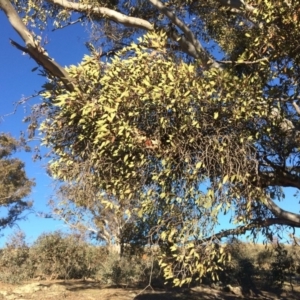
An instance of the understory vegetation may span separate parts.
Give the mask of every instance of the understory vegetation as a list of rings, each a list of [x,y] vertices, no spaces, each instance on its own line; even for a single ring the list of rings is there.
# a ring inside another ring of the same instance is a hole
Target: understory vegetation
[[[159,250],[145,247],[143,252],[133,254],[129,251],[125,252],[121,258],[117,252],[109,251],[106,246],[93,245],[84,240],[80,235],[63,233],[59,231],[43,234],[29,246],[23,232],[18,231],[8,239],[5,246],[0,251],[0,281],[8,283],[18,283],[32,279],[41,280],[71,279],[94,280],[98,281],[102,284],[121,286],[143,286],[162,287],[169,282],[164,279],[158,263]],[[214,282],[210,276],[203,277],[202,282],[217,288],[224,287],[229,284],[241,287],[244,293],[262,289],[282,289],[285,283],[292,285],[297,284],[300,278],[300,252],[297,244],[285,245],[275,242],[269,246],[244,242],[232,237],[225,246],[231,256],[230,263],[224,268],[220,268]]]

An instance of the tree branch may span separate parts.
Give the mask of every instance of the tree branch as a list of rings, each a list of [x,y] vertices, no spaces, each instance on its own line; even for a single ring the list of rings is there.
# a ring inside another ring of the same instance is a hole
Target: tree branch
[[[217,0],[221,5],[229,7],[243,11],[244,10],[250,12],[252,12],[256,9],[252,6],[247,4],[242,0]]]
[[[216,61],[219,63],[225,64],[229,64],[238,65],[243,64],[247,65],[252,64],[256,64],[263,61],[268,61],[268,60],[265,56],[264,58],[258,59],[254,61]]]
[[[33,36],[24,24],[13,6],[9,0],[0,0],[0,8],[3,10],[12,26],[26,44],[26,52],[39,64],[43,66],[51,75],[56,77],[60,79],[64,83],[66,87],[69,91],[73,91],[75,88],[69,75],[65,70],[65,69],[48,56],[45,50],[35,41]],[[19,49],[25,49],[25,48],[19,45],[15,42],[12,43]]]
[[[261,181],[264,187],[265,186],[276,186],[289,187],[293,187],[299,189],[300,189],[300,183],[299,176],[291,174],[286,171],[282,171],[278,170],[274,172],[264,172],[260,173]]]
[[[293,101],[293,105],[297,113],[300,115],[300,108],[295,101],[294,103]]]
[[[83,21],[84,17],[82,16],[80,17],[76,20],[71,22],[69,22],[65,25],[58,28],[55,28],[51,30],[53,31],[59,30],[65,28],[69,26],[71,26],[78,23]]]
[[[239,226],[235,228],[226,230],[223,230],[213,235],[206,239],[202,240],[201,239],[201,244],[215,239],[219,240],[226,237],[231,236],[235,236],[245,234],[246,232],[255,228],[261,228],[268,227],[274,225],[284,225],[289,226],[296,227],[300,228],[300,222],[287,221],[286,219],[278,218],[267,218],[269,219],[261,220],[253,220],[250,224]]]
[[[118,23],[122,24],[127,27],[133,27],[142,29],[147,30],[152,30],[154,29],[153,25],[149,22],[143,19],[134,17],[127,16],[121,13],[111,9],[104,7],[96,7],[92,5],[85,4],[72,2],[67,0],[45,0],[50,3],[54,4],[63,8],[79,12],[85,12],[85,13],[104,18],[105,17]]]
[[[67,0],[46,0],[51,3],[67,9],[75,11],[88,13],[100,17],[105,17],[116,22],[128,27],[133,27],[151,31],[154,30],[154,26],[149,22],[140,18],[130,17],[116,11],[103,7],[95,7],[91,5],[84,4],[71,2]],[[160,1],[156,0],[148,0],[163,13],[177,26],[184,32],[184,36],[182,37],[175,33],[169,33],[169,36],[178,42],[183,51],[188,54],[195,58],[200,58],[205,66],[212,60],[209,56],[206,51],[195,37],[190,29],[161,3]],[[213,61],[213,65],[220,67],[217,62]]]
[[[287,225],[294,224],[290,226],[293,226],[300,227],[300,214],[293,213],[282,209],[277,205],[276,205],[274,201],[273,201],[268,197],[267,196],[267,201],[264,203],[266,206],[276,217],[277,218],[283,222],[281,223],[277,223],[282,225],[283,224]]]
[[[199,54],[198,54],[196,49],[193,44],[186,39],[185,36],[180,36],[176,30],[171,30],[167,32],[167,34],[170,38],[178,43],[182,51],[191,56],[194,58],[198,58]]]
[[[206,50],[203,47],[193,33],[184,22],[183,22],[172,12],[161,2],[158,0],[149,0],[156,8],[168,18],[169,18],[172,23],[182,30],[187,41],[192,44],[195,49],[197,53],[196,59],[197,58],[201,59],[202,63],[205,68],[207,68],[212,65],[216,67],[220,68],[220,65],[210,57]]]

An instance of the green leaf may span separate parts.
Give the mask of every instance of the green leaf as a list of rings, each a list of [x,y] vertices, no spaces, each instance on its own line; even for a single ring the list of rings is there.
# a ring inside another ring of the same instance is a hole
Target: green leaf
[[[39,67],[39,66],[35,67],[31,70],[31,72],[35,72]]]
[[[228,180],[229,176],[227,175],[226,174],[223,178],[223,179],[222,183],[225,184]]]
[[[200,169],[202,166],[202,162],[198,162],[195,167],[196,169]]]

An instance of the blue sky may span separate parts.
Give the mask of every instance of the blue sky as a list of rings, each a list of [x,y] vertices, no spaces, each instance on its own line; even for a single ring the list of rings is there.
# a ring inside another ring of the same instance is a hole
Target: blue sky
[[[27,55],[23,55],[21,51],[13,47],[9,42],[10,38],[23,45],[22,41],[12,28],[3,12],[0,10],[0,26],[1,30],[0,45],[0,132],[8,132],[15,137],[19,137],[21,131],[26,131],[26,124],[22,123],[22,119],[29,113],[32,105],[41,100],[37,98],[18,107],[14,114],[14,103],[24,97],[29,96],[35,92],[40,90],[41,85],[45,82],[45,77],[38,76],[38,72],[30,72],[37,65],[34,60],[30,59]],[[84,44],[88,36],[84,26],[77,25],[53,32],[44,32],[43,37],[47,36],[49,43],[46,47],[47,53],[60,64],[64,66],[72,64],[76,64],[80,62],[84,54],[88,52]],[[35,178],[36,184],[29,198],[34,200],[34,207],[35,211],[47,211],[46,204],[52,194],[53,189],[51,185],[51,180],[46,173],[44,167],[47,161],[43,160],[36,162],[32,162],[32,153],[27,153],[19,152],[15,155],[25,162],[27,174],[29,178]],[[33,242],[40,234],[46,231],[61,230],[66,230],[66,226],[61,222],[48,219],[40,218],[31,213],[26,220],[18,223],[19,227],[25,232],[29,242]],[[286,189],[286,200],[280,205],[289,211],[299,212],[298,203],[299,199],[295,200],[294,195],[296,191],[293,189]],[[4,244],[6,237],[12,233],[17,227],[2,230],[4,237],[0,237],[0,248]],[[222,218],[219,229],[223,228],[224,222],[228,221],[228,218]],[[33,142],[30,146],[34,146]]]
[[[8,132],[15,137],[19,137],[21,131],[26,131],[26,125],[21,121],[30,111],[30,107],[41,99],[38,97],[18,107],[14,114],[14,103],[24,97],[29,96],[35,92],[40,90],[41,85],[45,82],[45,78],[38,75],[38,72],[30,72],[37,65],[34,61],[10,44],[9,39],[12,39],[22,45],[24,45],[21,39],[15,32],[10,25],[4,13],[0,10],[0,26],[1,30],[0,43],[0,132]],[[46,48],[51,57],[64,66],[72,64],[76,64],[80,62],[84,54],[88,52],[84,44],[88,35],[83,26],[76,25],[65,29],[52,32],[44,32],[43,37],[47,36],[49,43]],[[51,180],[46,173],[44,167],[47,161],[32,162],[32,153],[19,152],[15,155],[25,162],[26,170],[29,178],[35,178],[36,185],[33,189],[29,199],[34,200],[34,209],[37,211],[43,211],[47,210],[46,204],[49,198],[52,194]],[[29,214],[26,221],[18,222],[19,228],[25,232],[29,242],[33,242],[42,232],[61,229],[65,231],[66,227],[62,222],[37,217],[33,214]],[[17,227],[5,229],[0,233],[5,235],[0,238],[0,248],[4,243],[7,235],[10,235]],[[34,142],[29,145],[34,147]]]

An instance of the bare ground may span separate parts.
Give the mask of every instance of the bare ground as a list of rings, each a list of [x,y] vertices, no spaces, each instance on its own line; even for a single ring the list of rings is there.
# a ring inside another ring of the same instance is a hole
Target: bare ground
[[[105,286],[93,281],[78,281],[74,280],[66,281],[57,280],[55,281],[35,281],[26,283],[19,285],[12,285],[0,283],[0,300],[23,300],[27,299],[52,300],[58,300],[62,299],[73,300],[147,300],[204,300],[221,299],[225,300],[246,299],[262,299],[269,300],[273,299],[288,300],[296,300],[300,299],[300,286],[294,287],[293,292],[289,286],[286,286],[285,291],[280,294],[262,291],[256,296],[240,296],[230,293],[218,290],[205,286],[201,286],[189,289],[173,290],[162,290],[157,289],[153,290],[149,288],[145,290],[133,288],[120,288]]]

